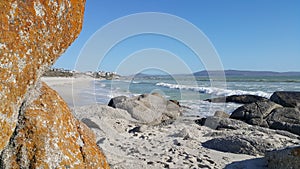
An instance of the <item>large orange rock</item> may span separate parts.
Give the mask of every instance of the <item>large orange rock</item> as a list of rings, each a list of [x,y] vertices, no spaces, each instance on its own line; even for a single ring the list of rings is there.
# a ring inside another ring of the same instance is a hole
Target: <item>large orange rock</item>
[[[1,0],[0,5],[0,92],[0,151],[7,145],[16,125],[19,110],[23,102],[26,102],[30,94],[29,91],[33,89],[37,81],[44,71],[44,69],[52,65],[54,62],[67,48],[76,38],[80,32],[83,19],[85,0],[32,0],[28,1],[12,0]]]
[[[88,127],[73,117],[67,105],[63,100],[56,92],[43,83],[42,88],[38,91],[36,91],[37,95],[40,92],[40,96],[27,106],[21,113],[19,120],[19,124],[9,144],[2,153],[0,164],[5,168],[90,168],[109,168],[104,156],[99,150],[99,148],[96,144],[95,137]]]
[[[39,80],[44,71],[52,65],[56,60],[78,36],[81,30],[83,19],[85,0],[30,0],[26,1],[16,0],[1,0],[0,3],[0,115],[0,168],[107,168],[108,166],[103,155],[96,144],[92,132],[85,126],[74,118],[64,101],[52,90],[45,85],[40,83]]]

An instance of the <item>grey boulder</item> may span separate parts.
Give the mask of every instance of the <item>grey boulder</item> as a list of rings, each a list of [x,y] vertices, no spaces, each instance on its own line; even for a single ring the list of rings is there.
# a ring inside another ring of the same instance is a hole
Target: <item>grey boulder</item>
[[[246,122],[247,123],[252,125],[256,125],[264,127],[269,127],[269,126],[266,120],[266,117],[269,116],[273,109],[278,108],[282,106],[270,101],[264,101],[260,102],[256,102],[249,104],[244,105],[235,110],[231,115],[230,118],[235,119],[241,120]]]
[[[295,108],[275,108],[267,119],[268,124],[271,129],[284,130],[288,131],[295,134],[300,135],[300,113],[299,109]]]
[[[299,169],[300,167],[300,146],[295,146],[297,147],[292,147],[279,150],[276,150],[268,152],[265,153],[265,159],[267,160],[268,164],[268,168],[273,169]]]
[[[118,96],[113,98],[109,101],[108,106],[115,108],[117,108],[117,106],[118,104],[123,102],[127,100],[129,98],[125,96]]]
[[[120,97],[115,98],[111,99],[109,106],[125,110],[135,119],[139,122],[149,124],[158,124],[166,120],[175,119],[180,116],[181,112],[180,110],[180,106],[172,101],[170,101],[164,98],[164,97],[157,93],[153,93],[151,94],[144,94],[130,98]]]
[[[258,155],[262,155],[269,149],[273,148],[272,142],[269,140],[262,140],[259,138],[254,138],[246,136],[236,135],[230,135],[232,136],[225,137],[221,137],[212,139],[201,144],[205,147],[219,151],[239,154]]]
[[[276,91],[278,92],[274,92],[270,99],[272,101],[281,105],[285,107],[300,107],[300,92],[284,91]]]

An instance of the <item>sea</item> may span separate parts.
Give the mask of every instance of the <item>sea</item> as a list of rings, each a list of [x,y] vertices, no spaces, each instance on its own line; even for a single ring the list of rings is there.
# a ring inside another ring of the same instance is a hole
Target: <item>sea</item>
[[[204,117],[212,115],[217,111],[224,111],[230,114],[241,105],[233,103],[212,103],[205,101],[205,99],[233,95],[251,94],[268,98],[276,91],[300,91],[300,77],[296,76],[272,77],[264,77],[260,76],[256,77],[249,77],[241,76],[227,77],[221,80],[211,79],[207,77],[200,77],[179,75],[177,76],[155,75],[145,75],[141,76],[121,77],[120,79],[108,80],[96,80],[92,82],[93,87],[89,91],[85,91],[85,94],[93,95],[97,103],[103,104],[107,104],[111,98],[119,96],[126,96],[130,97],[146,93],[152,93],[154,92],[159,93],[169,99],[174,100],[178,100],[183,107],[185,107],[184,116],[191,116]]]

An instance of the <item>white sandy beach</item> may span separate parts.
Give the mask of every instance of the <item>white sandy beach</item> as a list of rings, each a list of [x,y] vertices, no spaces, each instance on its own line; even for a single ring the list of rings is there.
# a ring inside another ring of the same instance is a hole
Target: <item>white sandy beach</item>
[[[97,143],[104,152],[111,167],[116,169],[159,168],[247,168],[251,169],[256,168],[266,168],[266,163],[260,155],[255,156],[221,152],[203,147],[202,143],[225,133],[228,131],[213,130],[207,127],[196,124],[193,119],[185,117],[181,117],[171,124],[150,126],[146,125],[142,125],[132,118],[129,113],[124,110],[116,109],[103,105],[95,104],[92,98],[89,99],[80,97],[80,93],[87,88],[91,87],[92,78],[41,78],[45,82],[59,93],[73,109],[75,116],[81,120],[91,128],[97,134]],[[297,139],[293,139],[283,135],[278,134],[268,129],[261,131],[250,131],[236,130],[229,134],[238,135],[247,135],[258,139],[265,139],[274,142],[274,146],[279,146],[283,141],[287,145],[297,144]],[[134,131],[135,127],[139,127],[139,131]]]
[[[67,102],[70,107],[79,106],[90,104],[92,103],[96,103],[95,98],[92,97],[88,98],[83,98],[82,93],[83,92],[87,89],[92,89],[92,85],[91,85],[94,79],[94,78],[87,76],[83,76],[79,77],[42,77],[42,81],[46,82],[49,86],[58,92],[63,99]]]

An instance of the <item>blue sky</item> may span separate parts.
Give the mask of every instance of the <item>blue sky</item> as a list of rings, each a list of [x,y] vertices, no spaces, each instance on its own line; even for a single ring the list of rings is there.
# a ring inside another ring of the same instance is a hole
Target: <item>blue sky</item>
[[[300,71],[300,0],[253,0],[249,1],[233,0],[163,0],[87,0],[83,28],[81,33],[78,38],[58,60],[54,66],[58,68],[74,69],[76,64],[77,58],[84,45],[95,32],[107,24],[118,18],[137,13],[146,12],[156,12],[167,13],[184,19],[194,25],[206,35],[215,48],[225,69],[252,70],[291,71]],[[204,65],[192,51],[188,47],[178,41],[166,36],[147,34],[130,37],[115,45],[99,64],[98,70],[115,71],[119,64],[127,57],[144,49],[161,49],[175,55],[180,59],[189,67],[191,71],[196,71],[205,69]],[[93,51],[91,53],[97,53],[97,50]],[[100,46],[103,44],[96,44]]]

